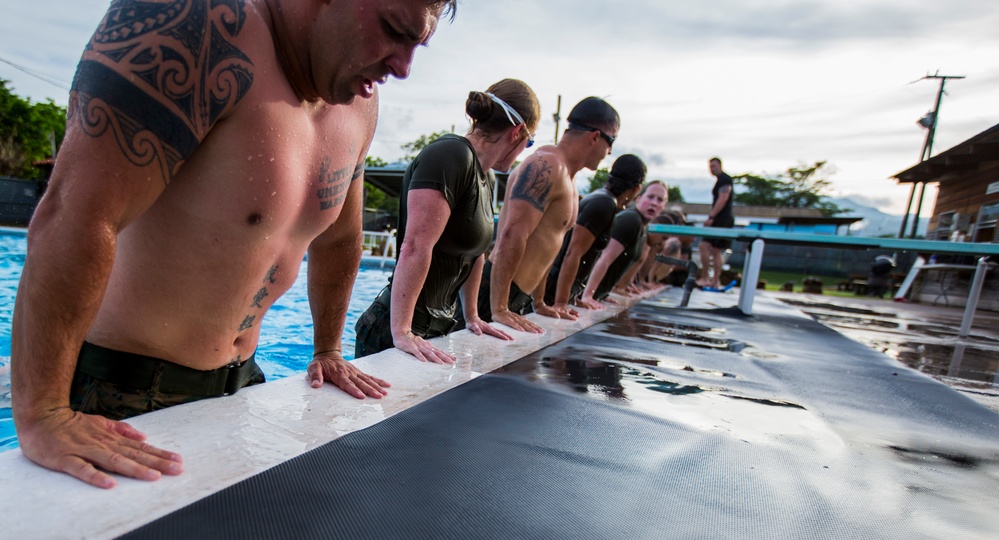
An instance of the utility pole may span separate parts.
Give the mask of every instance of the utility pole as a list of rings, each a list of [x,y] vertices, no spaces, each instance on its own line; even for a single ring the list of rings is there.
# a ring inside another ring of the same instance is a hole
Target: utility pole
[[[554,142],[557,146],[558,140],[560,128],[560,122],[561,118],[560,114],[561,104],[561,95],[558,95],[557,108],[556,112],[553,115],[553,119],[555,123],[555,129]]]
[[[929,112],[916,122],[927,130],[926,137],[920,155],[920,162],[928,160],[932,153],[932,148],[945,84],[948,79],[964,79],[966,76],[941,76],[938,71],[932,75],[928,74],[919,80],[936,79],[940,81],[938,92],[933,110]],[[923,182],[919,194],[917,206],[914,214],[909,237],[915,238],[925,192],[926,182]],[[910,193],[905,215],[899,233],[898,238],[904,237],[910,211],[918,184],[914,182]]]

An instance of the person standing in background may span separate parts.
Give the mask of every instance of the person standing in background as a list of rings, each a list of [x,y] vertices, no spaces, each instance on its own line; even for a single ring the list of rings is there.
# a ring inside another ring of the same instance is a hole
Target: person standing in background
[[[717,179],[712,191],[713,202],[708,217],[704,222],[704,227],[732,228],[734,224],[733,201],[733,179],[722,170],[722,163],[719,157],[712,157],[709,161],[709,171]],[[701,276],[696,283],[702,287],[721,288],[721,277],[723,262],[723,252],[730,248],[732,241],[727,239],[711,239],[703,238],[700,245]]]

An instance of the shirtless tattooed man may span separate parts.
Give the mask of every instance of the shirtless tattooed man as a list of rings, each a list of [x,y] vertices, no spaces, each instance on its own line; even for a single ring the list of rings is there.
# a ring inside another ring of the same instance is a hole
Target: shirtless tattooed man
[[[315,354],[307,370],[313,388],[328,380],[357,398],[383,396],[388,383],[360,372],[341,357],[341,338],[349,297],[360,259],[362,168],[377,120],[377,83],[408,76],[416,47],[428,42],[442,16],[455,13],[452,0],[115,0],[85,49],[71,89],[67,133],[48,189],[29,227],[29,248],[15,308],[12,342],[13,411],[23,454],[37,463],[106,489],[116,484],[109,472],[146,480],[182,472],[181,456],[146,444],[144,435],[118,419],[184,402],[230,393],[264,379],[253,361],[263,314],[292,284],[308,251],[308,288],[315,330]]]
[[[478,303],[482,320],[502,323],[516,330],[543,334],[543,329],[523,316],[532,310],[551,317],[576,318],[577,314],[568,309],[559,312],[544,303],[546,277],[562,243],[564,235],[575,223],[579,199],[572,179],[583,167],[594,171],[609,153],[620,127],[619,115],[605,100],[589,96],[573,108],[568,117],[568,126],[561,141],[556,145],[544,146],[529,157],[516,169],[507,184],[504,205],[500,213],[496,244],[483,271]]]

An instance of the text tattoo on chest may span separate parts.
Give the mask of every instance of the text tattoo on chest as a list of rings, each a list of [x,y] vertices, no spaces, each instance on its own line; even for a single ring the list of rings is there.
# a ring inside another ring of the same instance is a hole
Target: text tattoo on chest
[[[363,166],[359,165],[355,166],[352,172],[350,166],[332,170],[332,160],[328,157],[324,157],[320,165],[319,176],[317,183],[316,195],[319,201],[320,210],[324,211],[333,209],[342,205],[346,197],[351,181],[360,177],[363,172]]]

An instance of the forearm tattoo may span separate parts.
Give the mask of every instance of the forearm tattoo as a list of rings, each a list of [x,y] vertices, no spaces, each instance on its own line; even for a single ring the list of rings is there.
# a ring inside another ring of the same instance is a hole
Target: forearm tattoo
[[[247,20],[243,0],[114,0],[101,24],[85,49],[72,84],[68,111],[69,121],[91,137],[101,137],[110,131],[124,157],[137,166],[154,165],[160,170],[167,184],[222,114],[247,94],[253,82],[253,63],[233,42]]]
[[[255,294],[253,299],[249,308],[263,310],[267,308],[261,302],[270,295],[268,285],[272,285],[276,283],[276,275],[279,265],[274,265],[268,271],[263,280],[264,286],[259,289]],[[252,328],[257,318],[256,314],[247,314],[237,330],[238,332],[242,332],[248,329]]]
[[[540,211],[544,211],[552,186],[551,182],[552,166],[542,158],[538,160],[524,165],[524,169],[518,176],[512,189],[511,199],[518,200],[523,200],[529,203]]]

